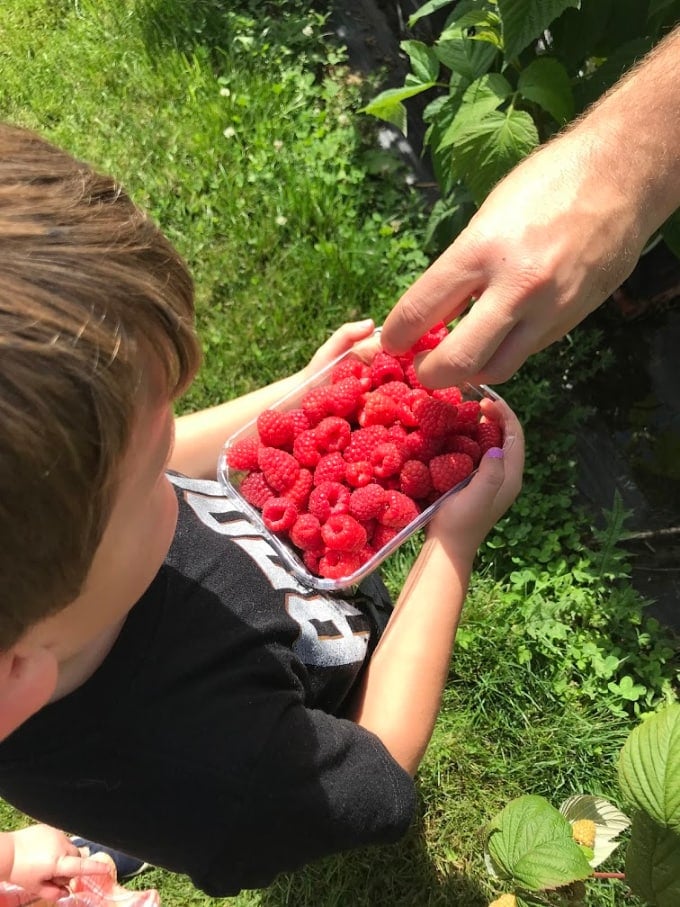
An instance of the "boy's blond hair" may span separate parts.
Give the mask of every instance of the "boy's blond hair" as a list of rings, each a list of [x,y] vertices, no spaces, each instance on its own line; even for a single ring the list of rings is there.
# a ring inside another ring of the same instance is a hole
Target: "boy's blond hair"
[[[32,624],[60,610],[79,595],[110,513],[120,461],[126,449],[151,351],[163,370],[169,399],[183,391],[195,373],[201,357],[193,328],[193,286],[184,261],[151,220],[139,210],[117,183],[28,131],[0,123],[0,651],[11,647]]]

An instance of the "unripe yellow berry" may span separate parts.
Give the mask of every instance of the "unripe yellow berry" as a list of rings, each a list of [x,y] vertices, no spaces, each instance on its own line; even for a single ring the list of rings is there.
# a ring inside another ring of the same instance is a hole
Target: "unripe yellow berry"
[[[511,893],[507,893],[502,895],[497,899],[492,902],[488,907],[517,907],[517,901],[515,895]]]

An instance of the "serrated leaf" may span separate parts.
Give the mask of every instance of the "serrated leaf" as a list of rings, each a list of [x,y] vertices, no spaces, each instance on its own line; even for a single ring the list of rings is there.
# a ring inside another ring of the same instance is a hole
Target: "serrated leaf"
[[[489,71],[495,59],[499,58],[499,51],[489,43],[475,41],[467,37],[457,23],[444,30],[434,48],[440,62],[468,84]]]
[[[489,10],[472,10],[457,18],[457,24],[463,35],[470,40],[486,42],[491,44],[498,49],[502,49],[503,45],[500,18],[497,14]]]
[[[663,238],[670,250],[680,259],[680,208],[664,223],[661,229]]]
[[[489,114],[498,108],[509,96],[512,92],[512,87],[505,77],[497,73],[489,73],[472,82],[464,92],[457,114],[443,135],[438,148],[440,150],[456,143],[458,136],[468,128],[471,123],[476,124]]]
[[[626,862],[626,881],[632,891],[652,907],[676,907],[680,902],[680,838],[671,830],[659,827],[644,811],[634,815],[631,837],[627,847]]]
[[[455,146],[452,166],[456,176],[468,186],[478,206],[497,182],[524,157],[540,143],[535,124],[528,113],[513,108],[505,112],[493,111],[478,123],[469,124],[469,128],[459,134]]]
[[[649,718],[632,731],[623,747],[619,758],[618,769],[619,784],[626,800],[645,812],[658,824],[680,834],[680,704],[672,704]]]
[[[565,817],[542,797],[527,795],[510,802],[491,823],[487,846],[490,858],[501,877],[512,879],[522,887],[530,891],[540,891],[554,888],[587,878],[591,875],[592,871],[585,856],[573,839],[570,824]]]
[[[607,859],[619,845],[618,836],[630,826],[630,819],[612,804],[604,798],[583,794],[570,797],[560,805],[559,810],[570,823],[585,819],[593,822],[596,828],[595,843],[593,850],[593,855],[589,860],[590,865],[594,867],[599,865]]]
[[[433,87],[435,83],[422,83],[422,84],[399,88],[389,89],[381,93],[363,108],[359,112],[371,115],[390,123],[400,130],[403,134],[407,135],[407,111],[402,102]]]
[[[502,22],[505,59],[509,61],[514,59],[533,41],[539,38],[552,22],[569,7],[580,8],[580,0],[498,0],[498,8]]]
[[[574,99],[569,76],[564,66],[553,57],[540,57],[529,64],[520,74],[518,82],[518,90],[526,99],[538,104],[552,116],[558,124],[562,125],[572,119],[574,112]]]
[[[436,82],[439,72],[440,63],[433,48],[419,41],[409,40],[401,42],[400,47],[408,55],[413,73],[419,82],[423,83],[432,82]]]

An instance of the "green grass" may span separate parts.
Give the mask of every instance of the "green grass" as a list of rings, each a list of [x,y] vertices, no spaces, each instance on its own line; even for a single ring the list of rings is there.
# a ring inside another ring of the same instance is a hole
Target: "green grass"
[[[343,321],[370,315],[379,323],[400,293],[426,265],[421,251],[424,223],[419,201],[397,171],[384,180],[374,177],[375,155],[364,133],[371,125],[356,113],[366,93],[327,38],[323,17],[305,4],[205,0],[6,0],[0,7],[0,117],[38,129],[78,155],[115,174],[158,221],[189,262],[196,281],[198,324],[205,351],[204,366],[181,408],[194,409],[234,396],[299,368],[323,339]],[[517,550],[535,544],[538,558],[553,559],[571,528],[562,526],[564,485],[559,484],[551,497],[527,494],[535,510],[507,524],[486,552],[474,581],[436,732],[419,774],[420,810],[417,825],[400,845],[333,857],[278,880],[268,891],[248,892],[228,901],[234,905],[345,907],[349,904],[376,907],[483,907],[493,894],[482,859],[481,832],[486,821],[511,798],[525,792],[546,794],[554,804],[580,790],[616,797],[614,759],[631,725],[600,702],[560,694],[545,660],[519,663],[520,616],[508,618],[507,573],[518,566]],[[156,870],[136,881],[136,887],[159,887],[164,907],[223,904],[196,891],[186,878]],[[415,543],[405,545],[387,564],[386,579],[396,593],[414,556]],[[603,883],[588,901],[596,907],[618,904],[616,883]],[[520,389],[516,407],[520,414],[540,405],[539,382],[530,395]],[[0,802],[0,827],[10,827],[28,820]],[[550,466],[534,462],[534,485]],[[552,535],[542,530],[547,519],[556,527]]]

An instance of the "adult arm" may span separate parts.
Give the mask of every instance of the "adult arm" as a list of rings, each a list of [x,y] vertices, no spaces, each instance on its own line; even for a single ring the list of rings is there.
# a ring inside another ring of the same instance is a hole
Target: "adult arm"
[[[418,363],[418,375],[426,386],[446,386],[467,379],[491,383],[507,380],[528,357],[563,336],[608,297],[632,271],[647,240],[680,204],[680,30],[678,26],[635,68],[570,127],[529,156],[498,184],[458,238],[403,295],[385,322],[381,341],[390,352],[403,352],[436,321],[457,319],[474,299],[474,305],[442,344]]]
[[[216,465],[223,446],[228,437],[322,368],[344,353],[355,343],[370,335],[374,328],[373,320],[368,319],[360,322],[347,323],[335,332],[319,349],[306,367],[297,373],[238,398],[205,410],[179,417],[175,423],[175,440],[173,452],[168,465],[171,469],[195,478],[215,479]]]
[[[522,431],[515,417],[505,404],[485,402],[485,408],[504,424],[505,449],[503,457],[486,454],[473,480],[436,514],[429,528],[427,538],[411,571],[385,631],[369,663],[349,717],[378,736],[396,761],[411,774],[415,773],[430,740],[448,673],[453,644],[477,548],[490,529],[510,505],[520,490],[524,455]]]

